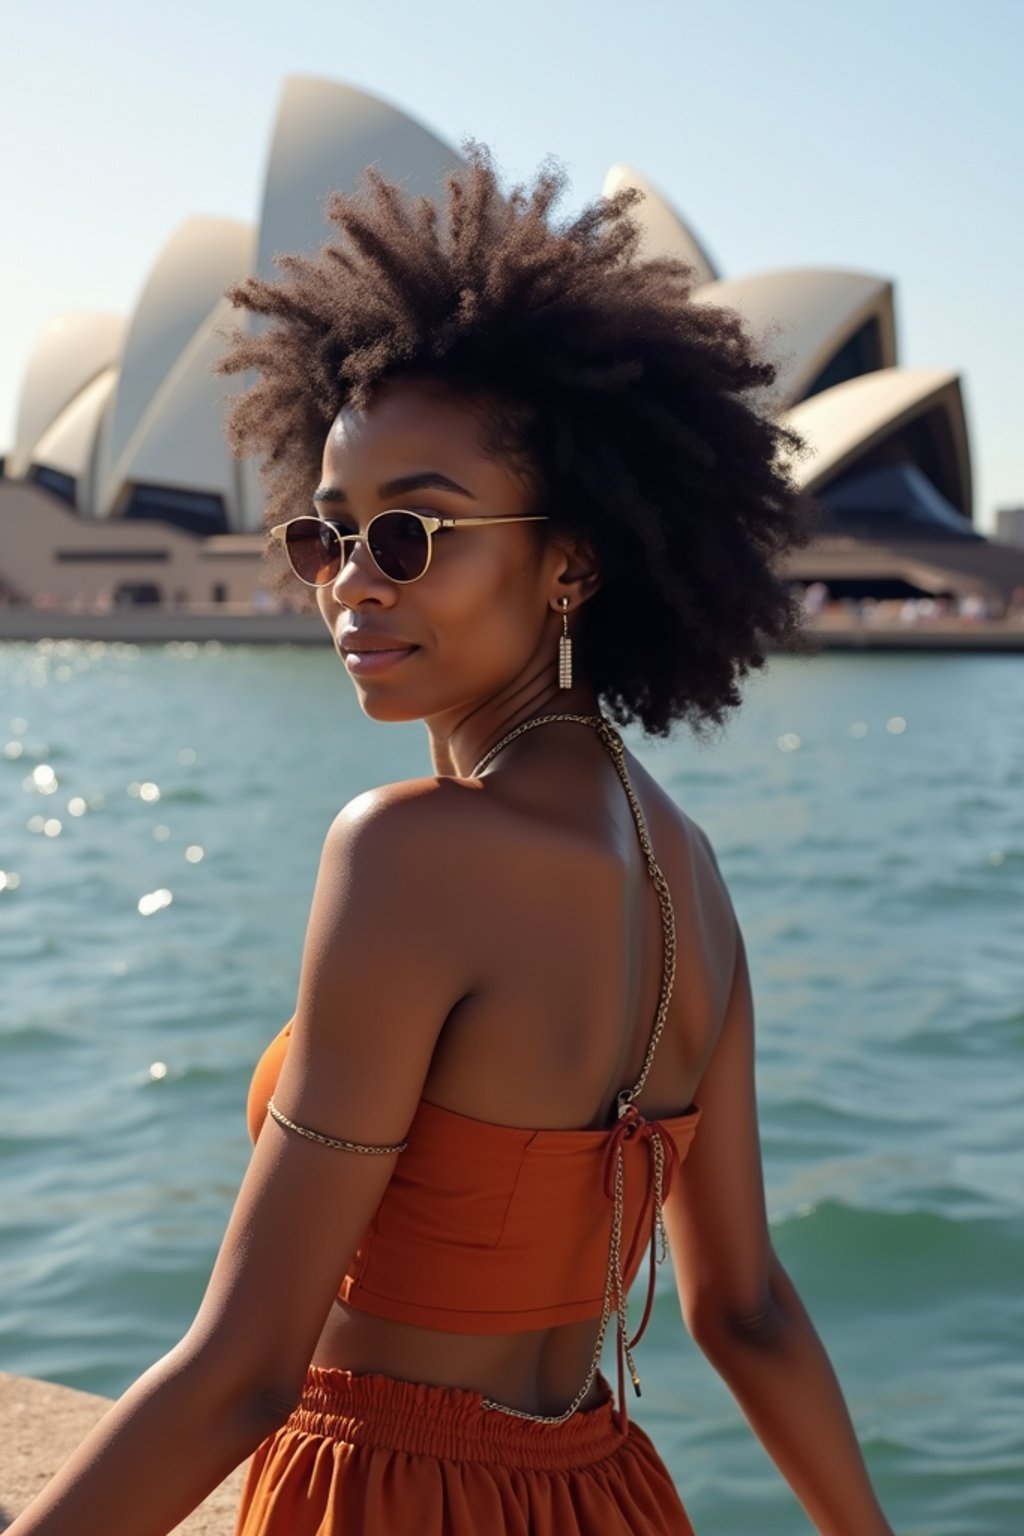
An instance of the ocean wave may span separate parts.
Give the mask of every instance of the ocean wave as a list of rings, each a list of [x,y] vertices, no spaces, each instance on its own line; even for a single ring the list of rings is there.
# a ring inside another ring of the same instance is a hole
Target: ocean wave
[[[987,1277],[1000,1287],[1006,1274],[1024,1274],[1024,1230],[1012,1216],[972,1215],[962,1207],[955,1216],[946,1211],[918,1207],[899,1210],[859,1207],[828,1199],[774,1218],[772,1230],[781,1250],[797,1261],[805,1261],[835,1269],[848,1267],[854,1274],[868,1267],[927,1277],[945,1287],[956,1279],[970,1279],[972,1283]]]
[[[48,1025],[16,1025],[12,1026],[0,1026],[0,1059],[7,1052],[13,1053],[17,1051],[42,1052],[65,1049],[74,1042],[74,1035],[54,1028]]]
[[[193,785],[170,786],[162,791],[159,804],[199,804],[206,805],[213,804],[216,798],[203,788]]]

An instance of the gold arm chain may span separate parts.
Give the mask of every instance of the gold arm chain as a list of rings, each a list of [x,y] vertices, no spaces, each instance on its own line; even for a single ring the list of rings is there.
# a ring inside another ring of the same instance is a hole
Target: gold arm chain
[[[643,813],[627,773],[621,736],[605,717],[563,712],[533,718],[520,724],[494,744],[471,772],[477,778],[503,747],[527,731],[545,723],[570,722],[585,724],[595,730],[609,751],[626,793],[638,836],[661,907],[663,939],[663,973],[658,1007],[642,1069],[633,1087],[618,1094],[619,1116],[639,1095],[647,1079],[665,1025],[674,982],[676,966],[676,940],[674,911],[668,884],[654,854]],[[584,1382],[568,1407],[561,1414],[548,1416],[517,1409],[488,1398],[482,1399],[482,1407],[512,1417],[553,1426],[565,1422],[580,1408],[597,1374],[611,1316],[615,1310],[621,1346],[634,1388],[639,1392],[639,1378],[630,1347],[622,1266],[622,1232],[624,1217],[624,1159],[621,1144],[616,1155],[613,1211],[603,1304],[595,1345]],[[656,1225],[663,1257],[665,1249],[665,1233],[662,1211],[664,1153],[659,1132],[653,1138]]]
[[[398,1153],[405,1150],[409,1144],[405,1141],[390,1145],[377,1145],[365,1144],[329,1137],[294,1122],[281,1112],[271,1098],[267,1105],[268,1112],[277,1123],[305,1138],[334,1149],[363,1154],[384,1156]]]

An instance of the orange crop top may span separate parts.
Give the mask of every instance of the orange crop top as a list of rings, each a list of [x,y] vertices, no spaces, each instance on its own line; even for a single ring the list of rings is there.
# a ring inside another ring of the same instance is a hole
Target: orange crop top
[[[662,900],[665,954],[661,999],[641,1075],[634,1087],[620,1092],[618,1119],[609,1129],[541,1130],[484,1122],[421,1099],[381,1202],[349,1266],[338,1294],[348,1305],[382,1318],[464,1334],[526,1331],[618,1313],[620,1411],[624,1418],[623,1363],[640,1389],[631,1351],[646,1325],[653,1299],[655,1250],[663,1200],[675,1168],[684,1160],[701,1114],[697,1106],[659,1121],[646,1118],[633,1103],[646,1080],[666,1015],[674,974],[674,925],[668,888],[651,852],[641,812],[625,776],[621,745],[615,761],[628,787],[635,820]],[[264,1052],[253,1076],[248,1099],[248,1125],[253,1141],[258,1136],[288,1047],[291,1019]],[[650,1244],[651,1260],[646,1309],[637,1335],[628,1340],[624,1300]]]

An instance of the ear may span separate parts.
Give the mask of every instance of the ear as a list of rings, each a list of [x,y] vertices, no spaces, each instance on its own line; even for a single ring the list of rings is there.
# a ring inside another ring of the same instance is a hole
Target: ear
[[[586,540],[574,539],[560,544],[559,559],[552,583],[551,594],[554,608],[559,607],[561,597],[570,598],[570,609],[575,609],[590,598],[601,586],[601,577],[594,551]]]

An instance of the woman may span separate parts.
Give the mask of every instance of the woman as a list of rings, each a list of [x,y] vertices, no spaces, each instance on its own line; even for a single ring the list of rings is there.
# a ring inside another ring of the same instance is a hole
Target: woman
[[[503,199],[487,155],[474,149],[441,214],[370,173],[362,198],[332,200],[338,239],[315,259],[283,258],[283,282],[246,281],[231,297],[271,323],[234,337],[222,369],[258,376],[232,407],[233,445],[263,458],[271,539],[314,598],[368,716],[426,722],[434,774],[364,793],[339,812],[324,841],[293,1018],[259,1063],[249,1102],[255,1149],[205,1299],[187,1336],[128,1392],[12,1532],[164,1533],[254,1450],[237,1527],[242,1536],[319,1533],[690,1533],[691,1526],[663,1462],[628,1413],[628,1376],[639,1386],[624,1297],[664,1219],[684,1318],[823,1536],[887,1534],[831,1365],[767,1235],[753,1084],[752,998],[743,941],[708,838],[623,748],[611,719],[664,736],[679,719],[704,732],[738,704],[737,678],[763,662],[763,637],[800,643],[798,602],[772,572],[772,557],[809,534],[782,458],[797,440],[755,410],[750,393],[772,380],[733,314],[689,302],[689,270],[675,261],[640,262],[626,193],[555,225],[556,175]],[[614,1393],[597,1369],[602,1340],[613,1336],[619,1373]]]

